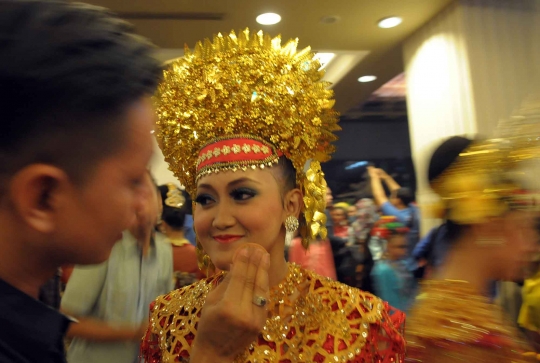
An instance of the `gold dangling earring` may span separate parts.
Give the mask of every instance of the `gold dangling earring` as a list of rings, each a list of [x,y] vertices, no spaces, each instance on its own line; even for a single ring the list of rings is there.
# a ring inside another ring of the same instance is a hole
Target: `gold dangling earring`
[[[209,256],[204,250],[198,239],[196,241],[196,252],[198,265],[199,269],[205,273],[207,277],[209,277],[214,274],[215,270],[215,267],[212,262]]]
[[[289,247],[291,244],[295,232],[298,228],[299,227],[299,223],[298,219],[294,216],[291,215],[286,218],[284,225],[285,224],[286,233],[285,238],[285,246]]]

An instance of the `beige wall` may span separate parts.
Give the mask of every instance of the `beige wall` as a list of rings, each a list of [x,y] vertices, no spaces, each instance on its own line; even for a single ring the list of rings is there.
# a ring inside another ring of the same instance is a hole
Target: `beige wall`
[[[422,206],[436,199],[427,182],[427,170],[430,157],[434,149],[444,138],[458,134],[472,136],[478,134],[490,136],[500,119],[508,117],[530,90],[538,65],[538,42],[534,40],[538,35],[537,19],[540,0],[461,0],[455,2],[409,38],[404,44],[403,51],[407,84],[407,97],[412,155],[417,175],[418,194],[417,199]],[[438,221],[426,219],[423,224],[424,233]]]
[[[173,183],[179,185],[178,180],[168,168],[168,164],[165,162],[164,157],[156,142],[154,142],[154,154],[150,163],[150,169],[156,181],[159,185],[167,183]]]

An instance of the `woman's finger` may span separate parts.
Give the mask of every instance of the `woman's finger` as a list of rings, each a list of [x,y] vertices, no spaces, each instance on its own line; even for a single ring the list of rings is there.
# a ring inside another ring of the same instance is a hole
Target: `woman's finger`
[[[268,274],[270,263],[269,254],[265,253],[262,258],[257,269],[255,281],[254,292],[254,299],[261,298],[265,299],[265,307],[254,306],[262,310],[263,314],[260,314],[262,325],[266,320],[266,311],[267,309],[266,304],[269,298],[269,278]]]
[[[250,259],[246,275],[244,277],[244,286],[243,291],[241,297],[241,306],[244,311],[249,311],[253,306],[255,295],[255,288],[257,273],[263,257],[266,253],[263,248],[253,247],[250,250]],[[259,298],[265,298],[264,296]]]
[[[228,280],[228,284],[224,293],[224,299],[229,299],[229,301],[235,301],[239,304],[241,303],[241,299],[243,295],[245,280],[250,262],[250,249],[249,245],[243,245],[235,253],[233,257],[233,262],[229,272],[227,275]]]

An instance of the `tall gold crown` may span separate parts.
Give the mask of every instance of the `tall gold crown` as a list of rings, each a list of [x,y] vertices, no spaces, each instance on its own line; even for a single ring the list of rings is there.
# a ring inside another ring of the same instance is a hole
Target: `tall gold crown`
[[[336,138],[332,131],[339,130],[337,113],[333,109],[333,92],[327,88],[330,83],[322,81],[324,72],[320,70],[320,64],[309,47],[297,52],[298,39],[288,41],[283,47],[279,36],[273,38],[261,31],[254,35],[247,28],[237,35],[232,31],[227,37],[221,34],[197,43],[193,51],[186,48],[184,57],[172,63],[164,73],[164,80],[158,89],[156,100],[158,115],[158,127],[156,136],[170,169],[193,197],[195,193],[199,163],[207,161],[206,153],[200,154],[201,149],[216,141],[240,135],[257,139],[256,149],[265,148],[266,142],[291,161],[297,173],[297,183],[304,193],[304,228],[301,232],[306,243],[317,235],[326,236],[324,195],[326,186],[319,162],[327,161],[334,150],[332,143]],[[276,159],[270,158],[261,163],[261,168],[275,163]],[[221,156],[221,149],[215,148],[217,154],[212,154],[212,149],[208,150],[208,157]],[[205,169],[205,173],[223,170],[212,165]]]

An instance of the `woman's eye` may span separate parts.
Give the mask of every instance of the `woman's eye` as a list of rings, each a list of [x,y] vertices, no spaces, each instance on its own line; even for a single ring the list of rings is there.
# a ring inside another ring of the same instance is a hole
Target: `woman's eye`
[[[231,192],[231,197],[236,200],[242,201],[250,199],[256,195],[257,194],[254,190],[245,188],[239,188],[241,189],[236,189]]]
[[[197,196],[195,200],[197,204],[204,206],[208,205],[214,201],[214,200],[211,196],[206,194],[202,194],[202,195]]]

